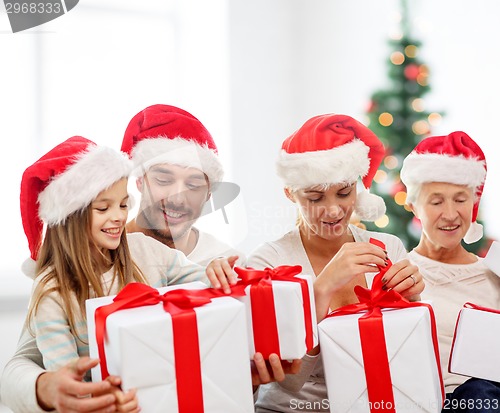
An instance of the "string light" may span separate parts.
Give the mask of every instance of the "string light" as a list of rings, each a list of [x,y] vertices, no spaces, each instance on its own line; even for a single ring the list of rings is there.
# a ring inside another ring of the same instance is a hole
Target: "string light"
[[[418,53],[418,49],[417,46],[413,45],[409,45],[405,47],[404,51],[407,57],[411,58],[415,58],[416,57]]]
[[[401,65],[405,60],[404,54],[399,51],[394,51],[390,56],[390,61],[395,65]]]
[[[379,115],[379,123],[383,126],[390,126],[393,122],[393,117],[390,113],[386,112],[385,112]]]
[[[438,125],[441,122],[442,118],[440,114],[438,113],[432,112],[434,113],[429,114],[428,119],[429,123],[434,126]]]
[[[385,228],[389,223],[389,218],[387,215],[383,215],[383,216],[374,222],[375,225],[380,228]]]
[[[429,132],[430,130],[429,125],[426,120],[421,120],[413,123],[412,127],[412,131],[417,135],[423,135]]]
[[[425,108],[424,101],[422,98],[416,98],[412,101],[411,105],[414,111],[415,110],[416,112],[420,112],[424,111]]]
[[[405,205],[407,195],[405,191],[400,191],[396,193],[394,197],[394,201],[399,205]]]
[[[384,164],[387,169],[394,169],[398,166],[399,162],[396,156],[390,155],[384,158]]]
[[[417,83],[422,86],[427,86],[428,84],[429,69],[428,68],[426,65],[423,64],[419,66],[419,73],[417,77]]]
[[[388,177],[386,172],[382,170],[378,169],[373,179],[376,183],[380,184],[384,183],[387,179]]]

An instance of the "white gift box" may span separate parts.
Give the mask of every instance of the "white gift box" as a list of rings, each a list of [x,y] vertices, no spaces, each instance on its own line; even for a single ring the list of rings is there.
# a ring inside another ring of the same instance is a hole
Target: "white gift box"
[[[124,391],[136,387],[140,406],[145,413],[179,413],[173,339],[172,320],[170,314],[165,311],[161,303],[159,304],[118,311],[108,316],[106,323],[107,339],[105,343],[105,351],[109,374],[121,376]],[[198,331],[201,367],[201,376],[204,412],[209,413],[232,412],[237,413],[254,411],[250,365],[246,348],[247,344],[247,336],[244,304],[230,297],[215,298],[208,304],[195,308]],[[111,303],[114,296],[87,300],[87,313],[90,357],[99,358],[95,334],[94,313],[98,307]],[[207,286],[201,283],[191,283],[157,289],[162,294],[173,289],[200,289]],[[92,370],[93,381],[101,381],[101,373],[98,367]]]
[[[493,241],[490,246],[489,250],[483,260],[483,263],[495,274],[500,276],[500,242],[496,241]]]
[[[389,400],[385,401],[386,406],[382,406],[383,400],[379,401],[377,406],[369,402],[358,320],[365,312],[356,314],[342,315],[326,318],[318,325],[321,350],[330,405],[330,412],[335,413],[370,413],[370,407],[395,407],[396,412],[419,413],[417,412],[440,413],[443,404],[442,383],[439,361],[436,357],[437,343],[433,342],[429,309],[425,306],[400,309],[382,309],[383,326],[394,400],[394,406],[389,406]],[[372,341],[366,345],[375,345]]]
[[[301,359],[307,352],[306,337],[307,333],[305,312],[309,312],[311,321],[309,334],[312,335],[312,347],[318,345],[318,337],[315,306],[313,287],[313,280],[310,275],[300,274],[293,277],[306,280],[308,286],[309,306],[305,308],[304,303],[303,294],[300,282],[272,280],[272,294],[274,302],[275,314],[266,314],[265,317],[275,317],[279,344],[279,348],[274,352],[280,355],[282,360],[286,360]],[[254,337],[254,329],[259,328],[259,322],[253,319],[252,315],[251,284],[245,288],[246,295],[238,298],[241,302],[245,303],[247,324],[249,356],[252,360],[256,351],[263,351],[256,347]]]
[[[487,309],[483,307],[475,308],[469,308],[470,304],[466,304],[467,307],[462,308],[458,316],[450,357],[449,372],[474,377],[500,382],[500,353],[499,349],[500,329],[500,314],[499,310]]]

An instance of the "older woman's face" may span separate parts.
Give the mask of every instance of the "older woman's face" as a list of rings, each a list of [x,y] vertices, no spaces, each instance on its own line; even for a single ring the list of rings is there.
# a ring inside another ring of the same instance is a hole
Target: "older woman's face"
[[[466,186],[447,183],[432,182],[422,184],[421,188],[415,203],[411,205],[413,211],[416,217],[420,219],[422,226],[422,231],[429,241],[437,246],[444,248],[452,248],[458,245],[467,232],[471,224],[474,201],[474,196],[472,188]]]
[[[297,205],[300,211],[302,219],[302,225],[306,226],[309,232],[326,239],[334,239],[344,234],[352,214],[356,199],[356,183],[350,183],[348,184],[338,184],[330,186],[326,188],[319,186],[311,187],[288,193],[289,198],[293,200]]]

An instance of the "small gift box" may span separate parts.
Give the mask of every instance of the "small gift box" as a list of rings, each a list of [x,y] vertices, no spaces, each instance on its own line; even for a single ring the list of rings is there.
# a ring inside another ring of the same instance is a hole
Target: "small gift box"
[[[423,303],[410,303],[393,290],[383,291],[381,279],[389,266],[375,276],[371,291],[358,285],[355,290],[360,302],[342,307],[329,314],[318,326],[321,350],[331,412],[340,413],[406,412],[410,413],[425,412],[440,413],[444,398],[444,391],[442,379],[434,314],[430,305]]]
[[[465,303],[458,316],[451,350],[449,366],[449,372],[474,377],[500,382],[500,354],[498,346],[500,335],[500,311],[493,309],[479,306],[472,303]]]
[[[116,297],[104,297],[87,300],[87,313],[90,355],[100,359],[100,368],[92,369],[93,380],[102,380],[109,374],[121,376],[124,391],[136,387],[140,406],[145,413],[162,412],[174,413],[229,412],[254,412],[250,365],[246,348],[247,340],[245,308],[239,301],[230,297],[214,298],[209,289],[200,289],[200,283],[184,284],[180,286],[162,288],[158,290],[139,283],[130,283]]]
[[[256,352],[260,352],[266,360],[271,353],[276,353],[284,360],[300,359],[310,350],[318,344],[318,338],[312,276],[300,274],[302,270],[301,266],[280,266],[262,270],[235,267],[235,271],[239,276],[240,280],[236,287],[232,287],[234,295],[245,304],[247,317],[249,354],[251,359]],[[243,288],[244,294],[238,293]]]

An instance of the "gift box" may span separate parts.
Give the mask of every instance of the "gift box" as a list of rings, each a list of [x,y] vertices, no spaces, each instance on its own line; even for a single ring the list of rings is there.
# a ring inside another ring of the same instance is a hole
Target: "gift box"
[[[86,300],[90,357],[100,358],[100,366],[92,370],[93,381],[99,381],[109,374],[121,376],[123,390],[136,388],[142,412],[193,413],[254,412],[250,365],[246,348],[247,336],[244,305],[234,298],[228,297],[213,298],[202,283],[191,283],[178,286],[155,289],[139,283],[130,283],[116,296]]]
[[[500,241],[493,241],[490,246],[487,253],[484,258],[483,262],[491,271],[497,275],[500,275]]]
[[[302,270],[301,266],[280,266],[262,270],[235,267],[235,271],[239,276],[240,280],[237,286],[232,288],[234,294],[246,307],[249,355],[251,360],[256,352],[260,352],[266,360],[272,352],[278,354],[282,360],[300,359],[310,350],[318,344],[318,337],[313,287],[313,277],[305,274],[300,274]],[[238,294],[238,288],[244,288],[244,294]]]
[[[440,413],[443,405],[444,395],[434,315],[431,306],[425,303],[410,303],[393,290],[386,291],[382,290],[382,277],[389,267],[386,267],[375,276],[371,290],[357,285],[354,290],[360,302],[342,307],[329,314],[318,326],[321,351],[331,413],[341,413],[406,412],[411,413],[424,412]]]
[[[498,350],[498,345],[500,334],[500,311],[494,309],[482,307],[471,303],[465,303],[458,316],[450,355],[450,359],[448,368],[450,373],[458,374],[500,382],[500,353]]]

